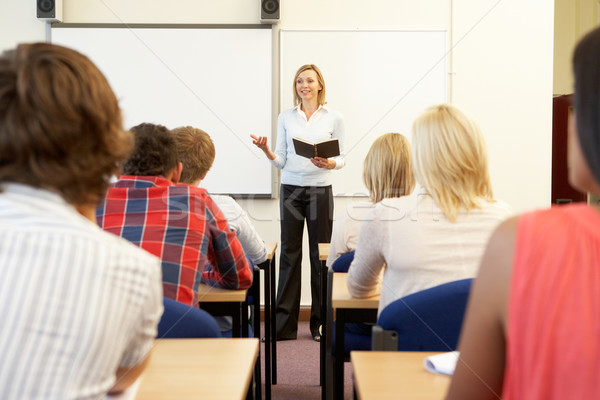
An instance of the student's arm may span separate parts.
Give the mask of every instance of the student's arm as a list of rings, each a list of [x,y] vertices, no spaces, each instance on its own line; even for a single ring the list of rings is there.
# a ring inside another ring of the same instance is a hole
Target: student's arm
[[[346,222],[348,218],[347,213],[348,213],[347,208],[338,213],[333,225],[332,233],[330,243],[330,248],[326,265],[330,268],[338,257],[352,250],[347,247],[346,240]]]
[[[262,263],[267,259],[267,249],[265,244],[257,232],[249,218],[239,204],[232,198],[228,196],[220,196],[216,202],[223,212],[228,222],[229,227],[236,232],[237,237],[246,255],[252,260],[255,265]]]
[[[129,387],[135,382],[145,369],[149,361],[150,357],[150,352],[141,363],[135,366],[131,367],[121,367],[117,369],[116,374],[116,381],[114,386],[110,389],[109,394],[114,395],[121,393]]]
[[[134,328],[130,329],[131,336],[128,345],[123,355],[122,361],[115,374],[117,379],[108,394],[116,394],[122,392],[134,383],[147,366],[157,332],[157,327],[163,312],[163,298],[160,260],[148,254],[149,258],[141,261],[148,274],[140,286],[139,294],[145,295],[140,301],[141,306],[137,319],[130,324]]]
[[[212,270],[203,272],[203,281],[209,285],[218,286],[228,289],[244,289],[249,288],[252,284],[253,276],[253,272],[244,252],[235,232],[230,230],[228,226],[227,221],[219,208],[209,196],[205,196],[205,201],[206,211],[207,232],[210,242],[210,247],[209,251],[214,255],[214,263]]]
[[[503,223],[493,234],[484,255],[481,268],[473,285],[461,334],[459,346],[460,355],[446,399],[450,400],[457,399],[463,400],[478,399],[501,399],[504,375],[506,344],[505,336],[508,305],[508,298],[513,259],[516,230],[518,219],[512,218]]]
[[[381,250],[385,245],[386,240],[385,235],[385,230],[378,219],[371,218],[362,224],[359,235],[358,243],[353,260],[348,271],[347,286],[350,294],[354,297],[362,298],[372,296],[379,293],[379,278],[381,270],[385,263],[385,259]]]

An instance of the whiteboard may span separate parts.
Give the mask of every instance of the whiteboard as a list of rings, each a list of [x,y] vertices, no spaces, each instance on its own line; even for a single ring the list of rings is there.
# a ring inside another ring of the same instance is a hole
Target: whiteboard
[[[171,129],[180,126],[189,125],[205,130],[211,137],[216,147],[216,160],[201,185],[211,193],[246,195],[271,195],[272,187],[271,167],[263,153],[251,143],[250,133],[270,136],[272,127],[272,29],[247,28],[229,29],[217,28],[177,27],[95,26],[56,24],[51,28],[51,41],[77,50],[87,55],[105,75],[120,101],[126,129],[143,122],[162,124]]]
[[[445,31],[390,31],[282,30],[280,43],[281,71],[281,110],[293,107],[292,84],[296,70],[303,64],[315,64],[320,68],[324,76],[328,106],[343,113],[345,122],[346,167],[333,172],[333,189],[335,195],[352,196],[369,195],[362,181],[363,161],[373,141],[383,133],[394,132],[404,134],[410,141],[412,121],[426,108],[431,105],[446,102],[446,52],[447,40]]]

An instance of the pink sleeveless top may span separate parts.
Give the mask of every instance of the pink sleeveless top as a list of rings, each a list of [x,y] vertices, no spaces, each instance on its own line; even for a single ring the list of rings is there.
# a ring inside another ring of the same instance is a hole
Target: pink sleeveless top
[[[519,220],[512,273],[508,314],[507,355],[503,393],[503,400],[600,399],[600,214],[595,210],[584,205],[569,205],[523,215]]]

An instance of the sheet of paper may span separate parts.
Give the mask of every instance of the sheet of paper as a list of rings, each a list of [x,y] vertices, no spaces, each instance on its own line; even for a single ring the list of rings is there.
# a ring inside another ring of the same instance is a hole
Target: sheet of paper
[[[457,351],[450,352],[439,354],[432,356],[426,357],[424,361],[425,368],[430,372],[440,374],[447,375],[451,376],[454,372],[457,361],[459,357],[459,352]]]

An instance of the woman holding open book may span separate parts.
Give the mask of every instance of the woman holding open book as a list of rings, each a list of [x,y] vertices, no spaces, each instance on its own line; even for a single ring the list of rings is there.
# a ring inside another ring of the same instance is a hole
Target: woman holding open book
[[[277,340],[296,339],[300,305],[301,283],[302,241],[305,220],[308,230],[310,253],[311,277],[311,293],[312,301],[310,323],[311,335],[315,341],[319,341],[321,320],[318,244],[330,242],[333,218],[333,198],[331,182],[331,170],[343,168],[345,162],[344,151],[344,126],[342,114],[325,106],[325,84],[321,71],[312,63],[299,68],[294,77],[293,88],[295,107],[282,112],[279,116],[277,142],[274,152],[269,148],[266,137],[251,135],[254,144],[262,150],[273,165],[282,170],[280,200],[281,226],[281,251],[277,300]],[[294,144],[309,146],[334,139],[329,145],[339,150],[327,158],[312,154],[301,155],[300,147],[296,148]]]

